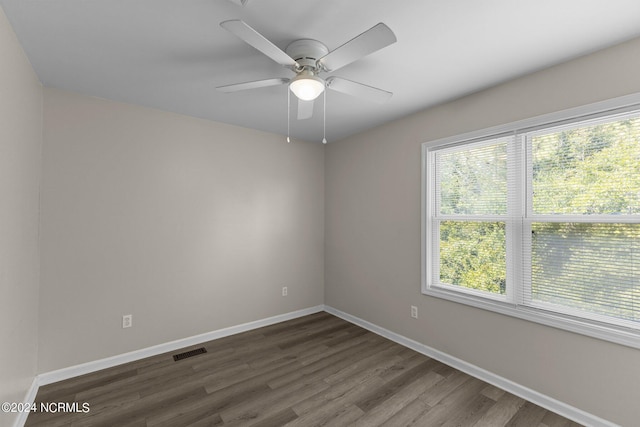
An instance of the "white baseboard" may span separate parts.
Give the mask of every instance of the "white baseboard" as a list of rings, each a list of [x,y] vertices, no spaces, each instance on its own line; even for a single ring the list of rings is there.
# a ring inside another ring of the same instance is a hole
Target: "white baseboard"
[[[457,358],[428,346],[388,330],[369,322],[336,309],[325,305],[325,311],[395,342],[448,365],[477,378],[542,407],[586,426],[601,427],[619,427],[615,424],[531,389]]]
[[[271,317],[209,332],[165,343],[142,349],[94,361],[41,374],[37,376],[39,386],[45,385],[130,362],[172,351],[209,341],[270,325],[323,311],[324,305],[316,306]]]
[[[37,377],[35,377],[32,382],[30,387],[27,392],[23,401],[25,403],[32,404],[35,400],[39,386]],[[22,427],[26,422],[29,412],[19,412],[18,415],[13,424],[14,427]]]

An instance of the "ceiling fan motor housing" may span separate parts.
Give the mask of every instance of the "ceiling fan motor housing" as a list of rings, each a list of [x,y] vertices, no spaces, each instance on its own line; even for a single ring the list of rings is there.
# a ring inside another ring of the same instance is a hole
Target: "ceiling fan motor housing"
[[[308,68],[316,73],[321,70],[317,70],[317,61],[329,53],[328,48],[322,43],[316,40],[310,39],[302,39],[291,42],[286,48],[285,52],[299,64],[301,68]]]

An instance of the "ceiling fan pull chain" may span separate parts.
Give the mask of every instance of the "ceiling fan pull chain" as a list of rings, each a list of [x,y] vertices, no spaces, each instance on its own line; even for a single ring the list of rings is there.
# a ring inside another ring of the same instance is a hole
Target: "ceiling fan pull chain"
[[[324,97],[323,104],[323,138],[322,142],[323,144],[327,144],[326,135],[326,96],[327,90],[323,90],[324,94],[323,99]]]
[[[290,143],[290,95],[290,91],[288,87],[287,90],[287,138],[287,143]]]

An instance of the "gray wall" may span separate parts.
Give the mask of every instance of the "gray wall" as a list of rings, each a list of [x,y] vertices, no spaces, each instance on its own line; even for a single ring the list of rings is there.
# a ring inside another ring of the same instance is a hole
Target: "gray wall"
[[[408,337],[591,413],[624,425],[636,425],[640,417],[640,351],[513,318],[422,295],[420,291],[421,253],[420,205],[421,201],[421,142],[489,127],[640,91],[640,38],[621,45],[551,68],[422,112],[328,146],[325,162],[325,228],[325,302],[331,306]],[[416,320],[410,318],[410,305],[418,305],[420,318]]]
[[[289,144],[281,136],[45,88],[41,242],[42,263],[39,356],[39,372],[45,372],[308,307],[323,304],[324,260],[324,152],[322,144],[296,142]],[[121,329],[121,315],[133,314],[133,329]],[[281,297],[281,287],[288,286],[288,297]]]
[[[41,167],[42,131],[42,88],[1,8],[0,9],[0,220],[0,402],[22,402],[36,372],[39,265],[38,238],[39,190]],[[15,417],[11,414],[0,412],[0,425],[9,425]]]

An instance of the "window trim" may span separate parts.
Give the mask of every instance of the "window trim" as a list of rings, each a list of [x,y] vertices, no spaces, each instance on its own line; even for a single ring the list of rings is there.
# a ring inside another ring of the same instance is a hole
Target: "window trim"
[[[520,295],[514,295],[513,299],[504,301],[449,289],[442,286],[429,287],[428,268],[427,262],[433,259],[433,247],[427,224],[433,213],[427,195],[429,181],[435,178],[435,169],[432,164],[427,164],[433,156],[429,156],[429,150],[441,146],[465,145],[514,133],[524,133],[585,120],[626,112],[640,108],[640,92],[620,97],[500,125],[422,143],[421,150],[421,291],[425,295],[459,303],[513,317],[611,342],[634,348],[640,349],[640,331],[633,329],[588,319],[517,304],[522,299]],[[507,276],[512,275],[515,269],[522,269],[522,260],[515,256],[510,268],[507,263]],[[521,233],[512,233],[517,241],[511,245],[520,245]],[[526,174],[526,167],[521,167],[521,173]],[[615,221],[619,222],[623,218],[618,217]],[[509,241],[506,248],[509,254]],[[628,218],[628,222],[636,222]],[[516,291],[521,292],[520,286]]]

